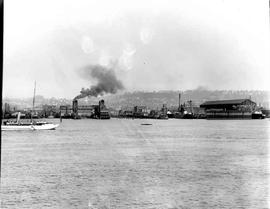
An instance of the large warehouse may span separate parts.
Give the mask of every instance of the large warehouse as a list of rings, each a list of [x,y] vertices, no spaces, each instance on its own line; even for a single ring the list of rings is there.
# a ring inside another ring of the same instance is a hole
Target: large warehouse
[[[252,101],[249,99],[235,99],[233,100],[226,100],[210,101],[204,102],[204,103],[200,105],[200,107],[205,109],[206,115],[208,119],[216,119],[220,118],[227,119],[225,118],[231,119],[235,118],[242,119],[240,118],[247,119],[252,118],[252,114],[256,109],[256,103]]]
[[[76,119],[84,117],[90,118],[103,119],[110,119],[110,115],[108,109],[106,108],[104,100],[100,100],[98,105],[78,105],[78,100],[74,99],[73,102],[72,108],[73,110],[73,117]]]

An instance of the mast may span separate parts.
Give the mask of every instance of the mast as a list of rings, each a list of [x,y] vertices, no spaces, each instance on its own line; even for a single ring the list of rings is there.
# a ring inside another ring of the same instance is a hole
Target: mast
[[[19,124],[20,124],[20,122],[21,112],[18,112],[17,119],[16,123]]]
[[[34,110],[35,100],[36,86],[36,80],[34,86],[34,90],[33,101],[32,112],[34,115]],[[31,121],[32,119],[32,113],[31,115]]]

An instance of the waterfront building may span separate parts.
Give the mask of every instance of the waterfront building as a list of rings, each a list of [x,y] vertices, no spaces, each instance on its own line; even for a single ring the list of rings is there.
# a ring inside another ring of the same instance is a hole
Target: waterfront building
[[[108,109],[106,108],[104,100],[100,100],[98,104],[99,105],[80,105],[78,104],[78,100],[73,100],[73,104],[72,109],[74,119],[75,118],[80,118],[85,117],[89,118],[106,119],[110,119],[110,115]]]
[[[73,113],[71,105],[61,105],[60,108],[60,113],[61,117],[65,117],[63,118],[67,117],[71,117],[72,115],[72,111]]]
[[[8,103],[4,103],[4,106],[2,102],[2,118],[9,118],[11,115],[11,109],[9,104]]]
[[[207,101],[200,105],[200,107],[205,109],[207,119],[234,119],[232,118],[239,119],[247,119],[252,118],[253,114],[256,110],[256,103],[249,99],[236,99],[232,100],[225,100],[211,101]]]
[[[37,112],[39,116],[44,117],[59,117],[60,112],[60,108],[56,105],[50,105],[44,104],[46,105],[42,105],[42,107],[35,107],[35,111]]]

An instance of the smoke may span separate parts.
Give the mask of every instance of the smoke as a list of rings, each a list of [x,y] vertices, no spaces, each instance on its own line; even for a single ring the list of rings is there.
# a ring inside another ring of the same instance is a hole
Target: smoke
[[[117,93],[118,89],[119,90],[125,89],[121,81],[117,79],[116,75],[113,69],[111,68],[107,68],[103,66],[99,65],[90,65],[83,68],[83,72],[82,76],[87,79],[89,76],[97,80],[97,84],[92,86],[91,87],[86,89],[84,88],[80,91],[80,95],[77,96],[73,99],[78,99],[83,98],[88,96],[92,96],[96,97],[100,95],[104,95],[105,93],[109,93],[113,94]]]

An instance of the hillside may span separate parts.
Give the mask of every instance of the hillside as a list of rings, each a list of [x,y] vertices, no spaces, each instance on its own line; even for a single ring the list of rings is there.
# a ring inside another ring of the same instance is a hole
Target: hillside
[[[152,109],[159,108],[165,103],[168,107],[174,106],[178,106],[179,102],[179,92],[175,91],[160,91],[158,92],[137,92],[127,93],[120,95],[110,95],[104,97],[108,106],[116,108],[127,106],[141,105],[145,105]],[[181,103],[185,103],[190,100],[192,100],[192,103],[196,106],[198,106],[205,101],[210,100],[222,100],[229,99],[246,98],[250,98],[254,101],[259,105],[269,108],[269,98],[270,92],[264,91],[220,91],[198,90],[189,90],[181,92]]]
[[[108,95],[96,97],[85,98],[80,100],[78,104],[97,104],[99,99],[104,99],[107,106],[108,107],[119,109],[123,107],[132,107],[136,105],[145,105],[152,109],[160,108],[163,104],[167,104],[168,107],[174,106],[178,106],[178,99],[179,91],[168,91],[148,92],[144,92],[138,91],[136,92],[128,92],[120,94]],[[186,101],[191,100],[195,106],[198,106],[205,101],[210,100],[236,99],[239,98],[250,98],[257,103],[257,104],[269,109],[270,105],[269,100],[270,96],[270,91],[233,91],[229,90],[215,91],[200,89],[194,90],[188,90],[181,92],[181,103],[188,102]],[[44,104],[60,106],[61,105],[71,105],[73,100],[69,99],[45,98],[42,96],[37,96],[35,102],[36,106],[40,106]],[[2,106],[5,103],[9,103],[10,105],[19,109],[32,106],[32,98],[22,99],[14,99],[4,98],[2,102]]]

